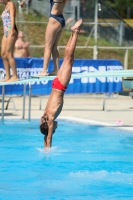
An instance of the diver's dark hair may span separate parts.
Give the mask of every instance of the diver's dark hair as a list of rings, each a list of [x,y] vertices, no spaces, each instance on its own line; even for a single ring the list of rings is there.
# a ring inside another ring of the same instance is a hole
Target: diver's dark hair
[[[47,122],[44,122],[44,123],[40,125],[40,132],[46,136],[48,135],[48,126]]]

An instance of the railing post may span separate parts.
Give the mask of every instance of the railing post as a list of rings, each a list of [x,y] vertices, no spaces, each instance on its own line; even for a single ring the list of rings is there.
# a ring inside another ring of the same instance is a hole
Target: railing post
[[[103,111],[106,111],[106,97],[104,97],[103,102]]]
[[[93,59],[97,59],[98,50],[97,45],[94,45],[93,52]]]
[[[25,119],[25,106],[26,92],[26,83],[24,83],[23,96],[23,108],[22,119]]]
[[[30,1],[26,0],[26,14],[28,14],[29,10],[29,2]]]
[[[4,121],[4,105],[5,91],[5,86],[3,84],[2,89],[2,107],[1,120]],[[2,69],[0,72],[0,80],[4,79],[4,71]]]
[[[119,41],[119,45],[121,46],[123,42],[123,21],[121,21],[120,24],[120,28]]]
[[[29,101],[28,114],[28,119],[30,122],[31,118],[31,95],[32,87],[30,81],[29,84]]]
[[[2,89],[2,113],[1,117],[3,118],[1,118],[3,122],[4,120],[4,102],[5,92],[5,88],[3,84]]]
[[[80,18],[80,0],[78,0],[77,3],[77,17],[79,21]]]
[[[95,28],[94,32],[95,44],[97,44],[97,33],[98,19],[98,0],[95,0],[95,17],[94,15]]]
[[[125,50],[124,63],[124,70],[127,70],[128,68],[128,49]]]

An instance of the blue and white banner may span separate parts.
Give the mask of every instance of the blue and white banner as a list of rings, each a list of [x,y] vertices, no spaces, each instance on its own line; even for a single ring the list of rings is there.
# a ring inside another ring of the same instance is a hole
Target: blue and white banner
[[[67,94],[78,93],[111,93],[118,92],[122,91],[122,78],[120,77],[93,77],[91,78],[77,78],[75,79],[71,78],[70,82],[66,91]],[[123,67],[119,60],[101,60],[81,59],[75,59],[72,70],[72,73],[77,73],[94,72],[101,71],[99,72],[113,70],[123,70]],[[17,68],[17,72],[20,79],[28,78],[28,76],[36,75],[37,74],[42,71],[43,62],[43,58],[17,58],[16,60]],[[33,83],[32,84],[32,93],[33,95],[37,95],[50,94],[51,90],[52,81],[37,81]],[[23,93],[23,84],[19,84],[5,86],[5,94],[7,94],[12,95],[10,94],[22,95]],[[0,60],[0,72],[1,70],[5,73],[4,67],[2,61],[1,57]],[[53,62],[51,59],[49,66],[49,72],[53,70]],[[60,63],[60,67],[63,60],[61,58]],[[28,91],[28,84],[27,86],[27,93]],[[0,94],[1,92],[1,86],[0,88]]]

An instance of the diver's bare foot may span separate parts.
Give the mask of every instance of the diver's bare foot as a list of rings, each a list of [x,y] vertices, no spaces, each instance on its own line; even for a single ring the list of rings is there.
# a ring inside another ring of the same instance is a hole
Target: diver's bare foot
[[[40,72],[42,73],[37,74],[37,76],[47,76],[49,75],[45,72]]]
[[[19,78],[17,77],[12,77],[7,81],[5,82],[14,82],[19,80]]]
[[[6,77],[2,80],[0,80],[0,82],[5,82],[9,80],[10,78],[11,77]]]
[[[71,27],[71,30],[75,32],[76,31],[80,31],[81,26],[83,22],[82,18],[81,20],[78,20],[75,24],[75,25]]]

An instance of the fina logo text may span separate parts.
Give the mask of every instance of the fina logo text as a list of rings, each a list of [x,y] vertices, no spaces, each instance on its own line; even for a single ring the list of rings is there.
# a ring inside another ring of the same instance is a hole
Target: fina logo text
[[[72,73],[73,72],[78,73],[82,73],[97,72],[101,72],[117,70],[123,70],[123,68],[120,64],[120,66],[114,66],[110,65],[112,66],[99,66],[98,69],[97,69],[92,66],[87,66],[77,67],[73,67]],[[118,82],[122,82],[122,78],[120,77],[91,77],[87,78],[81,78],[81,83],[96,83],[97,79],[98,80],[102,83],[106,83],[113,82],[117,83]],[[74,79],[72,78],[71,77],[70,84],[74,82]],[[78,77],[77,79],[79,79]]]

